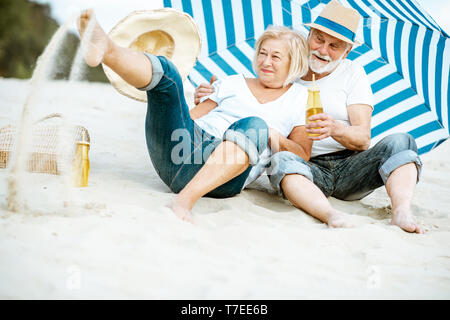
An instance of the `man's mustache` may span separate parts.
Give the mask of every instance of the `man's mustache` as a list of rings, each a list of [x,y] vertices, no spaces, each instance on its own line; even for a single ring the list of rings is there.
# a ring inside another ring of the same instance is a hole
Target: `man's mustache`
[[[321,59],[325,60],[329,62],[333,61],[332,60],[331,57],[327,56],[324,56],[320,54],[317,50],[315,50],[311,52],[311,55],[314,55]]]

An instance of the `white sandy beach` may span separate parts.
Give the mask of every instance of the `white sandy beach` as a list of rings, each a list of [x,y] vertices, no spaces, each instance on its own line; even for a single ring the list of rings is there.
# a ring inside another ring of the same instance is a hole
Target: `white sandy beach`
[[[91,138],[89,187],[66,191],[61,186],[61,176],[30,174],[20,192],[28,209],[17,213],[8,212],[7,205],[9,169],[0,169],[0,299],[350,299],[450,299],[450,141],[445,142],[435,150],[422,156],[424,164],[422,177],[417,187],[413,204],[413,211],[417,219],[427,230],[425,235],[409,234],[390,224],[390,202],[383,187],[361,201],[347,202],[331,199],[333,205],[351,214],[355,227],[350,229],[333,229],[295,208],[276,194],[261,191],[268,187],[268,178],[262,177],[248,190],[233,198],[221,199],[202,198],[193,209],[195,225],[179,221],[166,206],[174,196],[158,177],[153,168],[146,147],[144,132],[146,105],[121,96],[108,84],[57,81],[41,87],[39,97],[32,105],[36,118],[55,111],[64,114],[74,123],[85,126],[89,131]],[[17,123],[29,89],[27,80],[0,79],[0,127]]]

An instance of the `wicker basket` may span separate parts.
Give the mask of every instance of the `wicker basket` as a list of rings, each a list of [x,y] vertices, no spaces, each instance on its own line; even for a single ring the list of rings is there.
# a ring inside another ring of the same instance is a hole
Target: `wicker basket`
[[[57,161],[60,156],[57,149],[58,138],[61,126],[62,115],[55,113],[47,116],[34,123],[32,130],[32,140],[31,149],[27,161],[27,170],[31,172],[47,173],[56,175],[59,174]],[[12,151],[13,150],[16,136],[16,127],[9,125],[0,129],[0,168],[6,168]],[[81,126],[73,126],[70,130],[71,135],[68,142],[73,146],[73,154],[74,156],[77,141],[83,141],[83,136],[85,142],[90,142],[90,137],[87,129]]]

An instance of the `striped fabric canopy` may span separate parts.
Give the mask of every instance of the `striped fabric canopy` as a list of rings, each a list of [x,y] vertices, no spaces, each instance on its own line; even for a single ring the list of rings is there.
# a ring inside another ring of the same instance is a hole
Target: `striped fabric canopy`
[[[449,137],[449,96],[450,42],[449,37],[414,0],[341,0],[342,5],[355,8],[362,17],[355,40],[362,43],[351,51],[347,58],[363,66],[370,80],[375,102],[372,123],[372,145],[388,134],[399,132],[409,132],[416,140],[420,154],[430,151]],[[290,26],[300,31],[306,36],[309,30],[304,24],[313,21],[330,0],[164,0],[164,6],[181,10],[191,15],[197,23],[202,36],[202,51],[198,61],[189,76],[190,81],[196,86],[209,80],[213,74],[220,78],[240,72],[247,77],[254,77],[251,62],[253,58],[255,41],[268,25],[281,25]]]

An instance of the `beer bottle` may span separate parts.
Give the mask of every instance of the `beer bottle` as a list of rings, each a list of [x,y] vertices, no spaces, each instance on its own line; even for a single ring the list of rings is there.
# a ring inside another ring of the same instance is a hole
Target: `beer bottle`
[[[320,89],[316,86],[315,81],[315,76],[313,73],[313,81],[312,85],[308,90],[308,97],[306,109],[306,123],[308,124],[316,121],[309,121],[308,118],[313,115],[320,114],[318,113],[323,113],[323,109],[320,98]],[[321,134],[318,134],[308,133],[309,136],[318,136]],[[314,129],[320,129],[320,127],[314,127]]]
[[[86,139],[86,135],[83,131],[81,141],[78,140],[75,155],[75,157],[73,161],[72,168],[73,182],[75,187],[88,187],[88,179],[90,166],[89,161],[89,151],[90,143]]]

